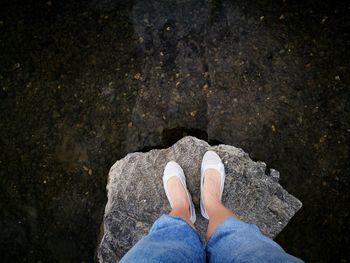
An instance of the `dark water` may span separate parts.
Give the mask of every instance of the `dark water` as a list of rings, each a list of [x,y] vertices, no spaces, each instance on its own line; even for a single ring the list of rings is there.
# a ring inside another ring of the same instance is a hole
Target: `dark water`
[[[281,184],[304,203],[304,207],[276,239],[289,252],[309,262],[348,262],[349,237],[345,234],[349,229],[349,126],[350,4],[345,1],[304,1],[298,4],[287,1],[109,1],[53,1],[3,1],[0,10],[0,145],[1,149],[0,200],[0,257],[2,262],[92,262],[106,199],[105,186],[109,167],[128,152],[169,146],[184,135],[194,135],[214,143],[225,143],[241,147],[255,159],[264,161],[281,172]]]

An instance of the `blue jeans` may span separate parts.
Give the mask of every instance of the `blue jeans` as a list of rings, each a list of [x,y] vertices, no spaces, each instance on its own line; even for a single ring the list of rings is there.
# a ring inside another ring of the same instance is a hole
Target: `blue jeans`
[[[233,218],[226,218],[223,223],[216,228],[205,246],[201,242],[199,234],[181,218],[167,215],[163,215],[154,223],[148,235],[135,244],[135,246],[121,259],[121,263],[138,262],[158,262],[169,263],[176,262],[185,263],[190,262],[192,263],[213,262],[283,262],[287,263],[304,262],[299,259],[286,253],[277,243],[262,234],[256,225],[244,223],[240,220]]]

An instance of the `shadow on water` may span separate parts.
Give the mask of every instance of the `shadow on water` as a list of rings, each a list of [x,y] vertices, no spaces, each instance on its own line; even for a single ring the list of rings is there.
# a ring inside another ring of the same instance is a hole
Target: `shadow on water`
[[[165,129],[162,131],[161,140],[162,144],[161,145],[157,145],[150,147],[145,147],[137,151],[141,152],[145,152],[149,151],[153,149],[158,149],[167,148],[171,146],[177,142],[177,141],[186,136],[193,136],[198,138],[202,140],[208,141],[208,135],[205,131],[197,129],[190,129],[183,127],[174,127],[176,128],[169,129]],[[217,142],[215,145],[218,144]]]
[[[202,130],[196,129],[190,129],[183,127],[175,127],[177,128],[168,129],[164,129],[162,133],[162,137],[161,139],[162,143],[163,144],[150,147],[146,147],[139,150],[137,151],[141,152],[145,152],[149,151],[153,149],[160,149],[167,148],[171,146],[177,142],[177,141],[186,136],[193,136],[199,139],[206,141],[211,145],[213,146],[221,144],[223,144],[223,142],[214,139],[208,140],[208,136],[207,132]]]

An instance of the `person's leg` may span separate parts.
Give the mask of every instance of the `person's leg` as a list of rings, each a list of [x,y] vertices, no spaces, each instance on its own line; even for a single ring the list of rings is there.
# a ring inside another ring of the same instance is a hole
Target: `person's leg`
[[[233,262],[237,263],[242,262],[282,262],[299,263],[303,261],[288,254],[275,242],[261,233],[257,226],[245,223],[238,219],[240,218],[222,204],[219,197],[220,181],[220,174],[214,169],[207,169],[205,173],[203,193],[204,202],[209,218],[209,222],[207,236],[208,240],[206,250],[209,262]]]
[[[172,205],[172,209],[169,215],[164,215],[157,220],[153,225],[148,235],[141,240],[122,258],[121,263],[138,262],[168,262],[166,263],[179,262],[183,263],[190,262],[196,262],[200,263],[205,262],[205,251],[199,236],[190,220],[189,201],[183,186],[178,177],[174,176],[169,178],[167,181],[167,188]]]
[[[205,250],[198,234],[188,223],[178,216],[163,215],[157,220],[155,222],[147,235],[135,244],[123,257],[120,262],[123,263],[132,263],[136,262],[141,263],[148,263],[153,262],[157,263],[161,262],[174,263],[201,263],[205,262]]]
[[[209,222],[207,232],[207,240],[211,236],[214,231],[226,218],[231,217],[237,218],[239,217],[221,203],[219,190],[220,188],[220,177],[218,171],[214,169],[208,168],[204,173],[204,192],[203,194],[204,202],[209,218]]]
[[[179,179],[179,178],[174,176],[169,179],[167,183],[169,191],[170,197],[171,198],[173,203],[173,207],[169,215],[173,216],[177,216],[181,218],[187,222],[191,227],[195,228],[191,221],[190,222],[189,202],[186,195],[184,188]]]

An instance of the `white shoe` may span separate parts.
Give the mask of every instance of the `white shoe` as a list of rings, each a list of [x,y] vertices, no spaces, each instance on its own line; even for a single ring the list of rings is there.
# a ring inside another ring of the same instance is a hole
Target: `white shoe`
[[[173,208],[173,204],[170,198],[170,196],[167,187],[167,182],[171,177],[175,176],[179,178],[181,183],[182,184],[187,195],[190,209],[190,221],[194,224],[196,220],[196,215],[194,205],[192,201],[191,195],[189,193],[186,184],[186,179],[183,170],[180,166],[180,165],[173,161],[169,161],[171,162],[168,162],[164,170],[163,177],[163,183],[166,195],[171,206]]]
[[[201,213],[204,218],[209,219],[209,217],[205,208],[203,196],[204,186],[204,173],[207,169],[211,168],[216,170],[219,172],[220,178],[220,200],[221,200],[224,187],[225,177],[225,172],[224,165],[222,162],[220,157],[213,151],[207,151],[204,155],[202,160],[201,167],[201,199],[200,201]]]

